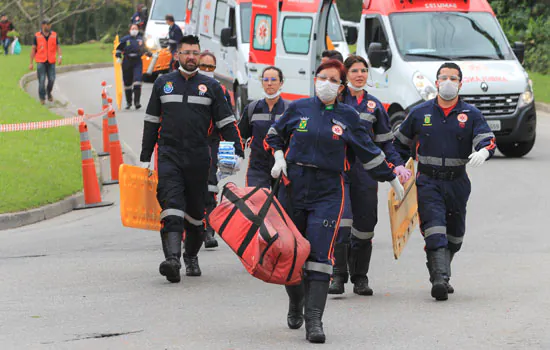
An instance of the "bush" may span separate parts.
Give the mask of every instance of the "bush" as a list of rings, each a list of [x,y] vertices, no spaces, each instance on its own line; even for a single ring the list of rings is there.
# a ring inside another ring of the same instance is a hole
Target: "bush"
[[[18,37],[20,36],[19,32],[18,32],[14,30],[7,32],[7,37],[12,38]]]

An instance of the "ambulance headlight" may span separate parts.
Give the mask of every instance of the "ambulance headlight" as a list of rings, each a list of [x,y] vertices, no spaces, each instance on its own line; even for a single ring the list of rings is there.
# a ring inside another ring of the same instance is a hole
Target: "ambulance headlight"
[[[520,96],[518,104],[519,109],[520,108],[524,106],[528,105],[532,103],[534,99],[534,95],[532,86],[532,82],[529,78],[526,88],[526,89]]]
[[[418,71],[413,74],[413,78],[412,80],[415,87],[422,98],[427,101],[433,99],[437,96],[437,90],[432,82]]]
[[[148,49],[153,49],[155,46],[155,40],[151,37],[149,38],[147,38],[145,44]]]

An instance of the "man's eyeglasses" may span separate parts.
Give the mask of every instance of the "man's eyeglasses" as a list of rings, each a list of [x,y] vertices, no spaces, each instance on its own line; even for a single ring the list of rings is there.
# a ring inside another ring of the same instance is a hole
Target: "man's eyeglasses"
[[[185,51],[181,51],[177,52],[181,55],[188,56],[200,56],[200,52],[199,51],[183,50]]]
[[[278,82],[279,80],[279,78],[275,77],[265,77],[261,79],[263,80],[262,81],[267,83],[267,82],[271,81],[272,82]]]
[[[455,75],[451,76],[445,75],[439,75],[438,78],[439,81],[445,81],[449,79],[453,82],[459,82],[459,77]]]
[[[357,69],[352,69],[348,72],[355,74],[360,72],[363,73],[367,73],[368,71],[368,69],[366,68],[359,69],[355,68]]]
[[[210,72],[215,71],[216,67],[216,65],[204,64],[200,64],[199,67],[201,70]]]
[[[316,76],[318,80],[323,81],[327,81],[327,80],[331,82],[331,83],[338,84],[338,85],[341,84],[341,80],[337,80],[334,78],[330,78],[325,75],[321,74],[319,74]]]

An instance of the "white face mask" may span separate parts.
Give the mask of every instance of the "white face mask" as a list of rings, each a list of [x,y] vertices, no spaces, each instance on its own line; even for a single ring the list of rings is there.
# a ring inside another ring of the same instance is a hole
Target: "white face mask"
[[[333,83],[328,80],[325,81],[317,80],[315,86],[315,91],[318,98],[325,103],[333,101],[338,95],[338,91],[340,84]]]
[[[135,37],[136,36],[138,35],[139,31],[137,30],[131,30],[130,33],[130,35]]]
[[[365,83],[365,85],[361,87],[357,87],[353,86],[351,82],[348,82],[347,84],[348,88],[349,88],[353,91],[360,91],[365,90],[365,89],[367,85]]]
[[[181,63],[180,61],[180,65],[178,69],[182,72],[188,75],[194,74],[195,73],[199,71],[199,70],[198,66],[195,70],[191,71],[188,71],[183,68],[181,64]]]
[[[457,97],[458,96],[459,88],[459,83],[455,83],[450,80],[446,80],[444,81],[439,83],[439,95],[443,100],[450,101]]]
[[[281,90],[279,90],[275,93],[270,95],[268,94],[264,91],[263,94],[264,95],[266,99],[274,99],[278,97],[281,93]]]
[[[212,78],[214,78],[214,72],[200,71],[199,72],[199,73],[209,77]]]

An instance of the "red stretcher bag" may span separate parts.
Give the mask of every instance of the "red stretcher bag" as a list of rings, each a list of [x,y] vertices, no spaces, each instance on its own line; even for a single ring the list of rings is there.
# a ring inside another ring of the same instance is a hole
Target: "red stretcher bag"
[[[277,190],[277,184],[272,192],[264,188],[254,187],[238,188],[234,183],[229,183],[224,186],[221,203],[213,210],[207,219],[209,224],[239,257],[243,265],[251,275],[268,283],[290,285],[299,283],[301,279],[302,268],[310,252],[310,244],[301,234],[274,195]]]

